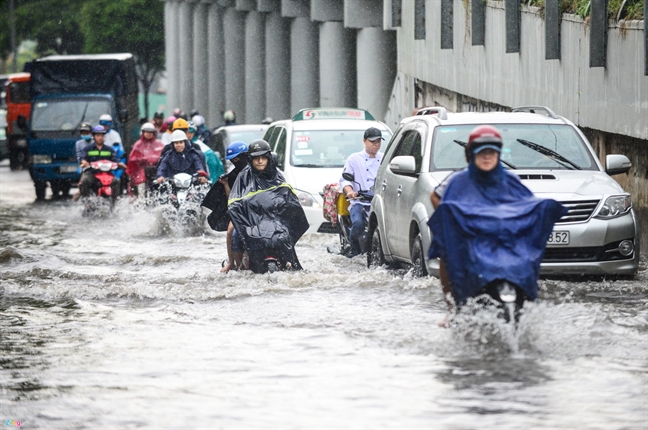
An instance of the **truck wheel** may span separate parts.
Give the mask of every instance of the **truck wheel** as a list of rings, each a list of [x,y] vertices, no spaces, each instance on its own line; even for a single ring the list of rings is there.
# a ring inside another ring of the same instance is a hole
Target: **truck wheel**
[[[9,157],[10,161],[10,170],[21,170],[26,164],[26,156],[24,151],[19,148],[11,148]]]
[[[36,195],[36,200],[41,201],[45,200],[45,196],[47,187],[47,182],[43,181],[37,181],[34,183]]]
[[[428,275],[427,270],[423,248],[421,234],[419,233],[415,239],[412,245],[411,252],[411,261],[413,272],[413,276],[418,277],[423,277]]]

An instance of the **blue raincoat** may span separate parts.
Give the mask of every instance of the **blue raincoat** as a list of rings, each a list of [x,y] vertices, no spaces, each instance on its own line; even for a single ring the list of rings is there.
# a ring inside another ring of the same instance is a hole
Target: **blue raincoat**
[[[491,172],[482,172],[471,162],[467,169],[452,176],[443,195],[441,203],[428,221],[433,237],[428,258],[442,257],[445,262],[450,278],[455,299],[460,304],[477,295],[479,291],[492,281],[504,279],[519,286],[531,301],[538,297],[537,280],[547,241],[555,223],[567,212],[566,208],[554,200],[538,198],[522,183],[516,175],[507,171],[500,164]]]

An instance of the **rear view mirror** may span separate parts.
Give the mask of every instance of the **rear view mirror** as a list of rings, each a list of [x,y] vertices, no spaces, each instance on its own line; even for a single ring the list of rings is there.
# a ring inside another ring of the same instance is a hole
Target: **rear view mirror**
[[[389,168],[394,174],[412,175],[416,175],[415,158],[412,156],[398,156],[393,158],[389,164]]]
[[[19,115],[17,118],[17,124],[20,129],[24,131],[27,131],[28,127],[26,117],[23,115]]]
[[[126,109],[122,109],[119,113],[119,117],[121,122],[124,123],[128,121],[128,110]]]
[[[352,173],[344,172],[342,174],[343,179],[350,182],[355,182],[355,178],[353,174]]]
[[[631,162],[625,155],[615,154],[606,155],[606,173],[609,175],[613,175],[627,173],[632,166]]]

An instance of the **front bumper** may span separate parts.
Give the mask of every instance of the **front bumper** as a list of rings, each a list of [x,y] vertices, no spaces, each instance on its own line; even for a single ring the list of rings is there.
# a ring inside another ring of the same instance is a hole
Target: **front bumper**
[[[68,180],[72,182],[78,182],[80,177],[78,170],[78,165],[75,163],[53,163],[49,164],[36,164],[32,165],[31,169],[34,181]],[[67,173],[66,169],[71,171]]]

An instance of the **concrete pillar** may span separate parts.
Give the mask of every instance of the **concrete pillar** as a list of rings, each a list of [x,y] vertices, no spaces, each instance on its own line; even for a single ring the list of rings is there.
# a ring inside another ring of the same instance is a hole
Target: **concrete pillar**
[[[265,31],[266,49],[265,53],[266,89],[266,111],[264,117],[269,116],[275,120],[291,118],[290,93],[291,72],[290,61],[290,20],[282,18],[279,11],[266,14]]]
[[[392,31],[384,31],[378,27],[371,27],[358,30],[357,35],[357,68],[358,98],[357,107],[369,110],[376,119],[383,120],[386,112],[397,69],[396,33]]]
[[[193,12],[193,67],[194,71],[193,78],[193,105],[187,107],[188,114],[192,109],[197,109],[203,117],[207,118],[209,114],[208,99],[208,29],[207,31],[208,9],[209,5],[201,2],[195,5]]]
[[[319,87],[320,107],[355,107],[357,101],[356,84],[356,48],[355,41],[356,31],[349,29],[345,29],[342,22],[322,22],[319,29],[319,61],[320,83]]]
[[[179,62],[178,47],[178,21],[177,16],[179,4],[172,0],[166,0],[164,9],[165,13],[165,51],[166,67],[167,89],[167,103],[165,109],[165,115],[168,116],[172,113],[173,107],[177,105],[179,100],[179,70],[177,66]]]
[[[263,13],[252,11],[247,14],[246,19],[245,42],[245,117],[247,122],[252,123],[260,123],[265,116],[266,108],[265,104],[266,98],[265,47],[265,18]]]
[[[224,49],[223,26],[222,20],[223,16],[223,10],[217,3],[213,3],[209,6],[208,17],[208,36],[207,40],[208,62],[208,116],[204,115],[207,125],[211,128],[218,126],[223,122],[222,114],[225,110],[225,98],[224,94],[225,84]]]
[[[192,23],[193,17],[193,4],[186,1],[179,3],[179,11],[178,15],[179,25],[179,44],[178,48],[180,60],[177,66],[179,67],[179,101],[178,106],[170,106],[171,110],[179,106],[183,111],[188,112],[192,107],[194,103],[193,96],[193,76],[194,72],[193,61],[193,27]]]
[[[319,37],[318,24],[311,21],[309,17],[297,17],[292,20],[291,27],[291,110],[292,114],[296,113],[300,109],[319,106],[319,50],[318,46],[319,42]]]
[[[233,8],[226,8],[223,15],[223,25],[225,48],[224,46],[225,53],[224,57],[225,65],[225,110],[234,110],[237,116],[236,123],[245,123],[245,68],[245,13],[237,11]]]

